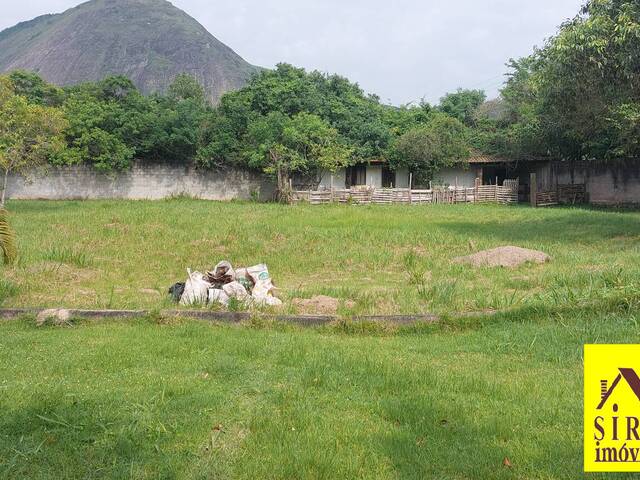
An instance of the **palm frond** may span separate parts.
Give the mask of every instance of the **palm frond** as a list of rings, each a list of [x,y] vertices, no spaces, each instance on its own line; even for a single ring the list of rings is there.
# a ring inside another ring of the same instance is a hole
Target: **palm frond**
[[[0,251],[2,254],[2,260],[5,264],[9,264],[16,260],[17,254],[16,239],[14,231],[11,228],[8,222],[8,215],[6,210],[0,208]]]

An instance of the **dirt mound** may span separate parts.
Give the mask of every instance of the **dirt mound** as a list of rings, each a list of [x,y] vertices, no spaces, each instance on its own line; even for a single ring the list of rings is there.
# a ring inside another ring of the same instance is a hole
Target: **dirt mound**
[[[303,299],[297,298],[292,300],[292,303],[297,310],[302,313],[332,315],[337,312],[339,305],[339,300],[330,296],[318,295],[320,296],[315,296],[309,299]]]
[[[487,250],[485,250],[469,256],[458,257],[454,259],[454,263],[466,263],[477,267],[484,266],[497,267],[495,266],[506,267],[516,267],[525,263],[530,262],[540,264],[550,261],[550,257],[543,252],[514,246],[505,246]]]

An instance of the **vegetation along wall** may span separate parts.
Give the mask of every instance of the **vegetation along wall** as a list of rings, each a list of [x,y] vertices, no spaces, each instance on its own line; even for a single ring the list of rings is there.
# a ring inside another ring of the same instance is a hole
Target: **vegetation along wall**
[[[274,185],[261,174],[239,169],[198,170],[191,166],[181,165],[136,163],[130,169],[114,173],[106,174],[86,165],[50,167],[47,171],[25,177],[13,175],[8,180],[8,199],[38,199],[57,200],[80,199],[160,199],[180,195],[186,195],[209,200],[257,199],[266,200],[273,196]]]

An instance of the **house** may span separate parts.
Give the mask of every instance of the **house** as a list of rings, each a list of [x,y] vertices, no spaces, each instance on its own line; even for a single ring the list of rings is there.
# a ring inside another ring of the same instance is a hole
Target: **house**
[[[547,160],[535,160],[531,162],[519,162],[510,159],[487,156],[474,156],[469,159],[467,164],[443,169],[437,173],[431,184],[435,185],[469,187],[474,187],[476,178],[480,178],[483,185],[493,185],[497,181],[501,185],[504,180],[520,177],[523,184],[528,184],[529,173],[538,170]],[[408,169],[402,168],[395,171],[390,168],[385,160],[380,159],[354,165],[350,167],[339,169],[335,172],[323,172],[318,176],[311,179],[298,177],[294,179],[294,183],[300,188],[317,188],[321,190],[330,189],[332,185],[337,189],[359,186],[368,186],[378,188],[409,188],[411,177]]]
[[[531,174],[536,174],[537,191],[555,191],[559,185],[584,184],[589,202],[594,204],[617,205],[623,204],[640,205],[640,160],[598,161],[562,161],[539,157],[533,157],[517,160],[512,158],[484,155],[474,155],[461,165],[442,169],[434,177],[431,185],[473,188],[478,178],[481,185],[503,184],[505,179],[519,179],[519,201],[524,202],[529,201]],[[350,167],[339,169],[335,172],[323,172],[310,178],[297,177],[292,180],[297,188],[303,190],[310,189],[329,190],[332,186],[337,189],[365,186],[380,188],[408,188],[411,180],[410,172],[405,168],[393,171],[385,160],[380,159],[354,165]],[[412,188],[421,187],[413,180]]]

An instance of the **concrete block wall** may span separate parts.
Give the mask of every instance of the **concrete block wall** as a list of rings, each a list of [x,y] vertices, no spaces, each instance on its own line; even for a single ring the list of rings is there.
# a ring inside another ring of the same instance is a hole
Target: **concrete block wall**
[[[27,177],[10,175],[7,190],[8,199],[35,199],[58,200],[86,199],[161,199],[182,194],[209,200],[251,199],[254,195],[263,200],[273,199],[274,183],[257,173],[238,169],[198,170],[191,166],[183,165],[137,163],[129,170],[112,174],[101,173],[89,166],[51,167],[43,172],[35,172]]]
[[[550,168],[552,177],[559,184],[585,183],[590,203],[606,205],[640,205],[640,160],[630,160],[628,161],[618,161],[600,162],[596,161],[574,162],[554,162]]]

